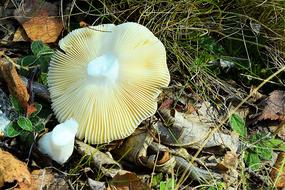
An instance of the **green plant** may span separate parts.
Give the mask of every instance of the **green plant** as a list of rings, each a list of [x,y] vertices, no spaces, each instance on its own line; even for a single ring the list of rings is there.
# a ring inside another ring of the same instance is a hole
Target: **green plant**
[[[40,68],[40,74],[38,78],[38,81],[43,84],[46,85],[47,85],[47,75],[48,67],[51,57],[52,56],[54,52],[51,48],[40,41],[33,41],[31,45],[31,48],[33,55],[28,55],[19,60],[18,64],[21,66],[21,74],[26,75],[32,70],[30,69],[39,68]]]
[[[39,117],[38,115],[42,108],[42,104],[35,103],[36,112],[32,113],[30,117],[24,117],[23,114],[23,110],[16,98],[12,97],[11,96],[11,101],[12,105],[20,116],[19,116],[17,120],[10,122],[6,128],[5,129],[5,136],[12,138],[15,137],[20,136],[20,138],[25,139],[31,140],[34,138],[35,134],[40,132],[44,130],[45,126],[45,120]]]
[[[159,188],[161,190],[171,190],[175,188],[176,182],[174,178],[174,176],[170,177],[172,178],[167,178],[165,181],[164,178],[163,173],[159,173],[155,175],[154,175],[151,182],[151,186],[153,189],[157,189]]]
[[[263,160],[268,160],[272,159],[273,150],[274,151],[285,151],[285,142],[280,139],[271,136],[264,133],[257,133],[253,135],[252,135],[249,140],[249,144],[253,145],[248,148],[247,148],[245,152],[244,159],[246,163],[252,170],[256,170],[260,169],[262,161]]]
[[[160,185],[160,190],[173,190],[176,184],[175,180],[172,176],[172,178],[170,178],[165,181],[161,181],[159,187]]]
[[[247,135],[247,130],[244,119],[239,116],[238,114],[234,113],[230,116],[230,125],[234,131],[238,133],[241,137],[245,138]]]
[[[244,157],[245,162],[252,170],[256,170],[260,169],[262,162],[262,160],[269,160],[273,157],[272,156],[274,150],[279,151],[285,151],[285,143],[281,140],[267,134],[259,132],[255,134],[254,134],[250,137],[247,136],[247,129],[245,125],[245,121],[237,114],[232,114],[230,118],[230,124],[233,130],[239,134],[245,141],[245,143],[250,145],[246,150],[245,148]]]
[[[225,190],[226,188],[225,184],[221,182],[216,182],[218,183],[214,186],[208,188],[207,190]]]

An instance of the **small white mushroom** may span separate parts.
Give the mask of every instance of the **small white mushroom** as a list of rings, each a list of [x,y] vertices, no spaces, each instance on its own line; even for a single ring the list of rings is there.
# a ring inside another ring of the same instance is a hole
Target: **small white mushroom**
[[[72,154],[74,147],[74,145],[75,135],[78,129],[78,125],[77,121],[73,119],[70,119],[56,126],[51,132],[47,133],[40,138],[38,142],[38,149],[44,154],[46,154],[52,159],[58,163],[61,164],[65,163]]]
[[[49,90],[51,95],[52,107],[58,120],[61,122],[69,118],[73,118],[77,120],[79,124],[79,128],[77,137],[93,144],[105,143],[129,136],[142,121],[154,114],[157,108],[157,98],[163,87],[167,87],[170,81],[170,77],[166,62],[166,53],[164,45],[161,42],[149,29],[137,23],[132,23],[128,22],[120,25],[108,24],[77,29],[68,34],[67,36],[60,40],[59,45],[63,51],[57,51],[54,55],[51,61],[48,74],[48,78]]]

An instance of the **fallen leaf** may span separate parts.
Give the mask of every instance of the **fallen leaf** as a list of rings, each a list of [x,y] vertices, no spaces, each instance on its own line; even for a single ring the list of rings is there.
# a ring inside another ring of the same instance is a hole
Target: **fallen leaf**
[[[174,156],[170,154],[170,149],[167,147],[161,144],[154,142],[152,142],[148,148],[147,146],[147,152],[148,152],[146,156],[140,156],[139,159],[140,162],[143,167],[148,168],[151,170],[155,169],[156,172],[167,173],[169,174],[173,172],[175,167],[176,163]]]
[[[125,141],[121,146],[114,150],[114,153],[122,157],[123,155],[125,160],[126,158],[129,162],[134,163],[139,166],[145,167],[141,161],[140,158],[143,157],[147,157],[147,149],[153,141],[153,136],[146,130],[139,128],[137,128],[133,134],[125,140]]]
[[[2,62],[0,59],[0,72],[6,82],[9,89],[10,94],[11,94],[17,98],[23,108],[26,110],[28,106],[29,95],[26,87],[22,80],[19,76],[14,66],[11,62],[6,61],[5,62],[3,58]]]
[[[0,187],[3,187],[5,183],[11,183],[15,181],[21,186],[21,184],[24,185],[30,185],[31,183],[31,177],[30,173],[27,168],[26,164],[22,162],[17,159],[11,154],[8,152],[1,150],[0,151]]]
[[[285,120],[285,91],[278,90],[274,90],[276,91],[271,92],[269,96],[266,100],[266,105],[262,113],[258,118],[258,120],[264,120],[268,119],[273,120]]]
[[[155,171],[159,172],[168,173],[172,172],[175,165],[175,161],[174,157],[170,156],[169,149],[166,147],[162,148],[162,145],[156,144],[158,143],[153,142],[154,138],[153,139],[154,135],[151,135],[151,132],[142,128],[137,128],[133,134],[125,140],[123,144],[112,152],[118,156],[118,157],[122,157],[126,162],[133,163],[140,167],[147,168],[152,171],[155,166]],[[158,157],[156,156],[159,152]]]
[[[278,137],[279,137],[283,140],[285,141],[285,121],[282,121],[281,123],[277,125],[273,125],[269,127],[270,131],[275,134],[277,133]]]
[[[13,42],[24,41],[28,41],[29,39],[25,31],[22,27],[18,27],[18,28],[14,34],[12,42],[13,40]]]
[[[41,189],[56,190],[60,189],[61,190],[68,190],[70,189],[68,184],[66,180],[65,180],[63,176],[56,173],[52,172],[52,169],[49,168],[47,169],[34,170],[31,174],[32,180],[31,184],[28,185],[24,184],[20,184],[18,188],[15,188],[15,190],[37,190]]]
[[[215,172],[209,172],[209,170],[200,168],[191,163],[192,162],[187,159],[183,159],[185,158],[179,156],[175,156],[176,164],[175,169],[176,167],[176,173],[180,173],[183,174],[183,173],[187,174],[188,177],[189,175],[189,179],[198,181],[202,182],[201,181],[207,182],[207,181],[215,179],[219,180],[223,177],[221,175]]]
[[[204,115],[187,114],[179,112],[175,110],[174,114],[172,115],[169,110],[161,110],[160,112],[162,117],[165,122],[157,122],[156,128],[160,135],[161,143],[167,145],[171,146],[188,148],[189,147],[196,149],[198,149],[202,147],[207,148],[214,147],[218,146],[222,148],[228,148],[233,151],[236,152],[239,146],[239,140],[237,136],[223,133],[221,131],[217,131],[208,138],[209,134],[215,124],[213,120],[212,123],[206,115],[202,116]],[[204,144],[207,137],[208,139],[207,144]]]
[[[255,102],[261,99],[261,97],[262,99],[264,95],[263,95],[259,92],[258,91],[256,87],[257,86],[251,86],[250,92],[251,96],[251,102]]]
[[[170,109],[172,106],[174,102],[174,100],[170,98],[167,99],[161,103],[160,107],[159,108],[160,110],[165,109]]]
[[[28,104],[26,110],[26,116],[28,117],[33,113],[36,111],[37,111],[37,110],[34,103],[30,104]]]
[[[63,28],[61,21],[57,19],[48,17],[48,15],[44,12],[40,12],[41,15],[33,18],[23,23],[22,25],[30,39],[34,41],[36,40],[40,40],[44,42],[45,43],[52,43],[56,41],[61,32]]]
[[[106,189],[105,184],[105,182],[96,181],[90,178],[88,178],[87,181],[89,185],[91,190],[104,190]]]
[[[274,166],[271,171],[270,176],[275,185],[276,188],[285,188],[285,152],[282,152],[281,154],[280,152],[274,165]]]
[[[110,188],[113,190],[148,190],[151,188],[146,185],[146,184],[141,181],[136,174],[130,172],[128,173],[122,174],[118,174],[113,178],[109,184]]]
[[[160,165],[165,163],[170,160],[170,155],[168,151],[161,152],[162,155],[161,156],[157,161],[157,164]]]
[[[190,103],[186,105],[186,112],[184,113],[189,114],[190,114],[196,111],[197,111],[194,105]]]
[[[110,154],[104,153],[97,149],[91,146],[80,141],[76,141],[76,146],[77,144],[79,154],[80,154],[83,156],[87,156],[91,158],[90,162],[101,172],[106,176],[110,177],[114,177],[117,173],[121,171],[122,169],[121,165],[112,158]]]
[[[227,151],[225,155],[224,156],[223,160],[218,164],[218,169],[222,171],[226,171],[230,169],[236,169],[236,168],[238,164],[238,158],[236,154],[237,153],[235,153],[231,151]]]
[[[39,0],[26,0],[15,12],[16,19],[21,23],[29,38],[34,41],[39,39],[45,43],[51,43],[56,41],[61,32],[63,28],[62,20],[56,17],[58,9],[56,5],[47,2],[43,2]]]
[[[79,25],[81,28],[91,26],[89,24],[84,21],[80,21],[79,24]]]

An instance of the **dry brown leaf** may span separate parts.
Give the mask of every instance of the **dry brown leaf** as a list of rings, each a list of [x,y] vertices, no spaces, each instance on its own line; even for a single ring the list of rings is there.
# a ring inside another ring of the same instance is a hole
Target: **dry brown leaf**
[[[63,190],[67,190],[70,189],[68,184],[66,180],[62,177],[58,176],[58,175],[53,173],[50,169],[43,169],[39,170],[34,170],[32,173],[33,188],[32,190],[44,189],[55,190],[59,189]]]
[[[26,164],[22,162],[17,159],[12,155],[8,152],[0,150],[0,187],[3,187],[4,183],[11,183],[15,181],[21,186],[21,184],[23,185],[27,185],[31,184],[31,177],[30,173],[27,168]]]
[[[56,19],[57,18],[48,17],[45,12],[42,12],[41,15],[30,19],[22,24],[29,38],[34,41],[35,40],[40,40],[44,42],[45,43],[51,43],[56,41],[61,32],[63,28],[63,26],[60,20]]]
[[[167,99],[161,103],[160,107],[159,108],[160,110],[165,109],[170,109],[172,106],[174,102],[174,100],[170,98]]]
[[[0,60],[0,72],[6,82],[9,89],[10,94],[11,94],[17,98],[24,109],[26,110],[28,106],[29,95],[26,87],[22,80],[19,76],[13,64],[9,62],[3,61],[5,60]]]
[[[121,174],[117,174],[112,180],[109,185],[110,185],[110,189],[115,190],[149,190],[150,188],[138,178],[136,174],[130,172],[130,173]]]
[[[175,110],[172,114],[170,110],[161,110],[160,113],[163,119],[164,123],[160,121],[157,123],[156,128],[160,136],[161,143],[165,145],[171,146],[188,148],[189,147],[193,148],[198,149],[202,146],[205,148],[215,147],[218,146],[222,148],[227,148],[231,150],[236,152],[239,146],[239,140],[237,136],[231,135],[226,134],[220,131],[216,131],[207,141],[205,145],[205,140],[215,124],[208,115],[209,111],[203,111],[205,107],[201,107],[197,112],[202,114],[187,114],[179,112]]]
[[[263,120],[267,119],[274,120],[285,120],[285,91],[278,90],[274,90],[276,91],[271,92],[269,96],[266,101],[266,105],[264,109],[258,119],[259,120]]]
[[[161,165],[166,163],[166,162],[170,160],[170,155],[169,151],[168,151],[161,152],[162,156],[157,160],[157,165]]]
[[[274,183],[276,188],[285,188],[285,163],[284,165],[285,159],[285,152],[283,152],[279,154],[277,159],[274,165],[274,166],[271,171],[270,176]]]
[[[282,122],[281,124],[277,135],[283,140],[285,141],[285,122]]]
[[[25,31],[22,27],[18,27],[18,28],[14,34],[12,42],[13,41],[28,41],[29,39]]]
[[[192,114],[193,112],[197,111],[197,110],[193,104],[190,103],[186,105],[186,112],[184,113],[188,114]]]
[[[81,28],[91,26],[89,24],[84,21],[80,21],[79,24],[79,25]]]
[[[236,168],[238,164],[238,157],[235,153],[231,151],[227,151],[225,155],[224,156],[223,160],[218,164],[218,168],[222,171],[226,171],[230,169],[236,169]]]
[[[18,8],[15,12],[16,19],[21,23],[26,32],[28,36],[32,40],[40,40],[46,43],[50,43],[55,42],[63,29],[63,25],[61,19],[56,17],[57,15],[57,6],[47,2],[43,2],[38,0],[26,0],[21,7]]]
[[[270,131],[273,133],[278,135],[278,137],[285,141],[285,121],[283,121],[277,125],[275,125],[269,126]]]
[[[250,100],[252,101],[250,102],[256,102],[256,101],[261,99],[261,97],[262,99],[264,95],[263,95],[259,92],[258,91],[256,87],[257,86],[251,86],[250,92],[251,96]]]
[[[70,189],[68,184],[64,178],[58,176],[57,174],[53,173],[51,169],[43,169],[39,170],[34,170],[31,174],[31,184],[25,184],[21,183],[20,182],[19,187],[13,189],[16,190],[39,190],[43,189],[54,190],[59,190],[57,189],[64,190],[68,190]]]
[[[30,104],[29,103],[26,109],[26,116],[28,117],[33,113],[36,111],[37,111],[37,110],[34,103]]]

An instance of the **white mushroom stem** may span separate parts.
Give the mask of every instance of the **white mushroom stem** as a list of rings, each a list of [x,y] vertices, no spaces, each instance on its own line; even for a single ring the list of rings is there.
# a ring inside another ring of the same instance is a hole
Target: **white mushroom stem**
[[[72,154],[74,147],[74,142],[76,133],[78,129],[78,125],[77,121],[73,119],[70,119],[56,126],[51,132],[47,133],[40,138],[38,142],[38,147],[40,151],[44,154],[46,154],[52,159],[58,163],[61,164],[65,163]]]

